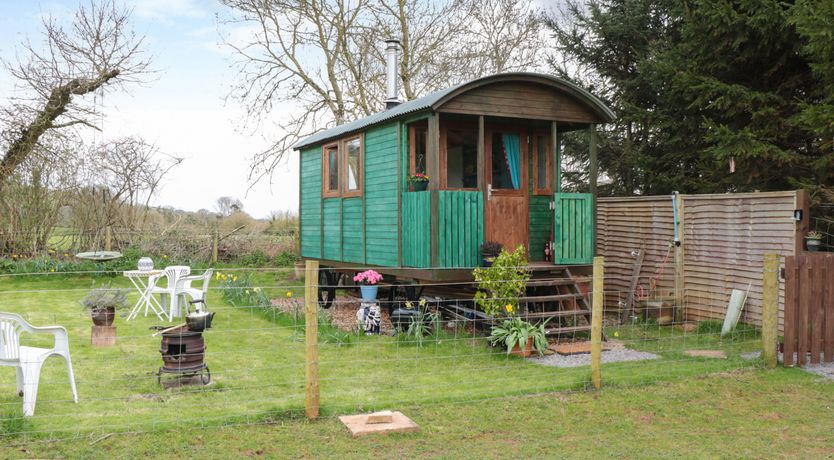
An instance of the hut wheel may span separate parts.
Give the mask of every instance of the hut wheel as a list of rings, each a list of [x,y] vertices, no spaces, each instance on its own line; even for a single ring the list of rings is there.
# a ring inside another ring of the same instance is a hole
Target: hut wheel
[[[326,269],[319,270],[318,302],[320,306],[326,309],[331,307],[335,298],[336,292],[336,286],[338,279],[338,275]]]

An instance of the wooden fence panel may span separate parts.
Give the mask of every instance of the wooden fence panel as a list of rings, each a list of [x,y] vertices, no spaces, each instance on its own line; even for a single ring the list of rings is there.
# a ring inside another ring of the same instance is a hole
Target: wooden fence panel
[[[806,254],[786,258],[785,280],[786,288],[785,303],[784,366],[811,364],[817,364],[821,362],[834,362],[834,289],[832,277],[834,277],[834,254]]]

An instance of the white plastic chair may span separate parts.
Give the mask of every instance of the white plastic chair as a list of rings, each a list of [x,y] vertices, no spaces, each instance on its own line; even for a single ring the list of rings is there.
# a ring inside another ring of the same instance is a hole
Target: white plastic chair
[[[190,266],[169,266],[164,269],[164,276],[168,280],[165,287],[155,285],[160,277],[152,277],[149,279],[150,295],[159,294],[162,300],[163,307],[167,308],[169,321],[172,321],[174,316],[179,316],[179,310],[178,299],[180,295],[177,290],[178,280],[190,274]]]
[[[202,301],[202,306],[198,303],[194,303],[197,312],[202,312],[205,306],[205,301],[211,278],[214,270],[213,268],[209,268],[200,275],[193,275],[181,277],[178,281],[176,290],[179,295],[188,295],[192,301],[198,300]],[[199,288],[192,288],[191,283],[195,281],[202,281],[202,286]]]
[[[23,416],[34,416],[41,367],[47,358],[54,355],[63,357],[66,362],[74,402],[78,403],[78,398],[70,356],[67,331],[62,326],[34,327],[17,314],[0,312],[0,366],[9,366],[16,367],[17,377],[17,390],[23,397]],[[20,345],[20,332],[36,333],[51,333],[54,337],[54,347],[50,349],[24,346]]]

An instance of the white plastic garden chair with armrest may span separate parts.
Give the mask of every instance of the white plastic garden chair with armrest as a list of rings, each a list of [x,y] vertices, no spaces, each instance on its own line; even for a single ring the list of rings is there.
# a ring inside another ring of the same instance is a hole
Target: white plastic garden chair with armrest
[[[149,291],[151,295],[155,294],[159,294],[162,299],[163,307],[167,308],[169,321],[173,321],[173,317],[179,315],[179,310],[178,299],[180,295],[177,289],[179,279],[190,274],[190,266],[169,266],[164,268],[164,274],[157,277],[150,277],[148,285],[150,286]],[[166,286],[157,286],[156,284],[163,275],[166,279]]]
[[[23,397],[23,416],[30,416],[34,414],[41,368],[45,360],[52,355],[60,356],[65,359],[74,402],[78,403],[78,398],[70,356],[67,331],[62,326],[34,327],[17,314],[0,312],[0,366],[9,366],[16,367],[17,377],[17,390]],[[20,335],[22,331],[34,334],[45,333],[54,335],[54,347],[50,349],[24,346],[20,345]]]
[[[178,280],[176,289],[179,295],[188,295],[191,299],[190,304],[195,305],[196,312],[202,312],[205,308],[205,301],[211,278],[215,269],[209,268],[200,275],[191,275],[182,277]],[[192,288],[191,283],[196,281],[202,281],[202,286],[199,288]]]

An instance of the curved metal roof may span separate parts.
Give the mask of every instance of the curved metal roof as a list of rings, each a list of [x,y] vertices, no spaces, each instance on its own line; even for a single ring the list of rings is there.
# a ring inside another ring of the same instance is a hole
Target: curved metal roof
[[[573,83],[550,75],[524,72],[496,74],[484,77],[431,93],[425,96],[398,105],[390,109],[379,112],[367,117],[337,126],[314,134],[303,139],[292,147],[296,150],[358,132],[377,124],[403,117],[407,115],[426,110],[435,110],[449,100],[461,94],[478,87],[499,82],[529,82],[543,84],[562,90],[575,97],[586,105],[599,116],[602,121],[607,122],[613,121],[615,114],[600,99]]]

